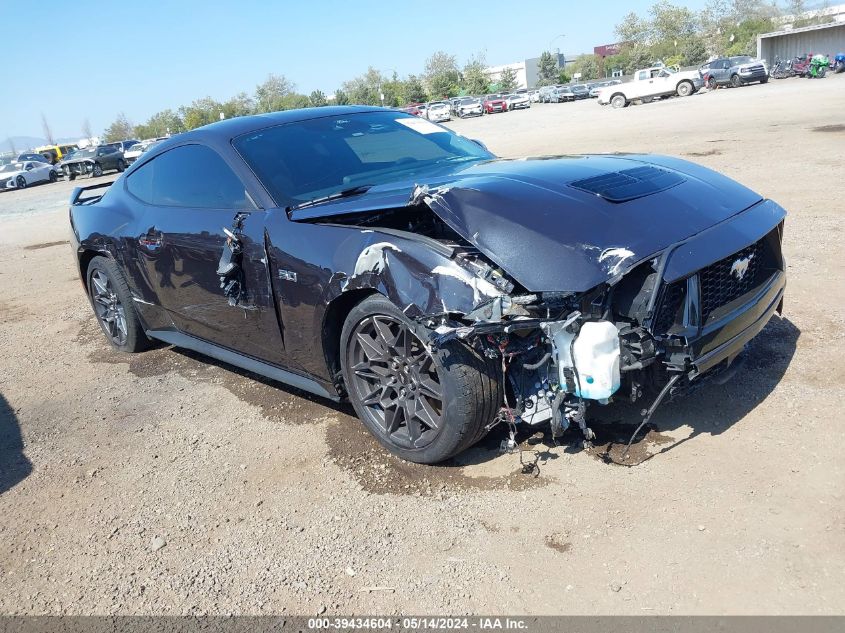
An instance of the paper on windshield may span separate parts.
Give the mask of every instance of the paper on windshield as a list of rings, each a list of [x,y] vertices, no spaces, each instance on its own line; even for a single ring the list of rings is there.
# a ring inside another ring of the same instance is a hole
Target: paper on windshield
[[[395,121],[409,128],[422,134],[428,134],[445,132],[444,130],[438,126],[428,121],[414,117],[410,117],[406,118],[400,118]]]

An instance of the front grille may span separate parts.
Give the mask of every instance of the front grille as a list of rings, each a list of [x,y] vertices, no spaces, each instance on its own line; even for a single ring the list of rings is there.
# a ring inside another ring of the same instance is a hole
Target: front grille
[[[668,284],[664,288],[657,311],[655,315],[652,327],[653,332],[657,334],[666,334],[675,323],[685,297],[686,280],[683,280]]]
[[[762,254],[762,241],[758,241],[736,253],[704,268],[698,273],[701,297],[701,315],[704,323],[713,311],[735,300],[748,292],[761,283],[760,275],[765,269]]]

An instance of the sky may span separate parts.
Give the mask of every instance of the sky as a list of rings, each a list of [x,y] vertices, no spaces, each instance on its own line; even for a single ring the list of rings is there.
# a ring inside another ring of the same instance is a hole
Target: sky
[[[483,51],[490,66],[537,57],[543,50],[560,48],[567,55],[591,51],[594,46],[614,42],[614,27],[629,10],[645,14],[654,0],[603,0],[599,2],[552,0],[461,2],[338,0],[284,1],[218,0],[148,0],[142,2],[26,2],[0,0],[4,12],[2,81],[0,85],[0,141],[9,136],[43,137],[41,115],[46,116],[55,137],[80,138],[85,118],[98,135],[123,111],[133,123],[145,122],[155,111],[182,106],[207,95],[222,101],[241,91],[250,92],[271,73],[283,74],[295,83],[299,92],[307,94],[317,88],[330,95],[342,82],[375,67],[387,74],[421,73],[428,55],[440,49],[457,56],[460,66],[473,54]],[[701,9],[705,0],[675,0],[694,9]]]

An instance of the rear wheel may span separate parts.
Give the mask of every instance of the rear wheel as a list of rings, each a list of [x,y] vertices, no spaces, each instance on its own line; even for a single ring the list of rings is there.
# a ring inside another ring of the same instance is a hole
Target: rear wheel
[[[769,78],[768,76],[767,76],[760,80],[760,84],[764,84],[768,82]]]
[[[437,351],[429,352],[416,333],[416,325],[386,298],[379,295],[366,298],[352,310],[346,320],[341,336],[341,366],[350,401],[367,428],[385,448],[401,458],[418,463],[437,463],[455,455],[484,436],[484,427],[493,420],[503,397],[496,363],[479,355],[459,341],[453,341]]]
[[[732,87],[737,88],[741,86],[742,86],[742,80],[739,76],[735,74],[731,76],[730,82]]]
[[[49,174],[49,180],[51,183],[55,183],[58,179],[58,175],[56,171],[55,170],[51,170]]]
[[[624,107],[628,105],[628,103],[624,95],[620,93],[618,93],[611,96],[610,103],[613,108],[620,108]]]
[[[711,76],[707,78],[706,83],[708,90],[715,90],[717,87],[717,83],[714,77]]]
[[[122,172],[126,169],[126,165],[123,159],[119,159],[117,163],[117,170],[118,172]]]
[[[126,352],[138,352],[148,348],[150,343],[144,332],[139,319],[127,283],[114,260],[99,256],[92,259],[87,272],[87,284],[90,298],[98,323],[109,341],[116,349]]]

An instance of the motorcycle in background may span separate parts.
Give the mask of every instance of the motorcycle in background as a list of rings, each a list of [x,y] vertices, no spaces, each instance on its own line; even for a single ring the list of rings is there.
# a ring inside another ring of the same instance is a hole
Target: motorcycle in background
[[[845,72],[845,53],[839,53],[834,57],[833,69],[834,73],[840,73]]]
[[[770,68],[769,73],[770,77],[776,79],[781,79],[795,76],[793,69],[793,60],[783,60],[776,56],[774,65]]]
[[[825,55],[821,54],[817,54],[811,58],[807,74],[808,78],[823,78],[830,64],[829,58]]]

